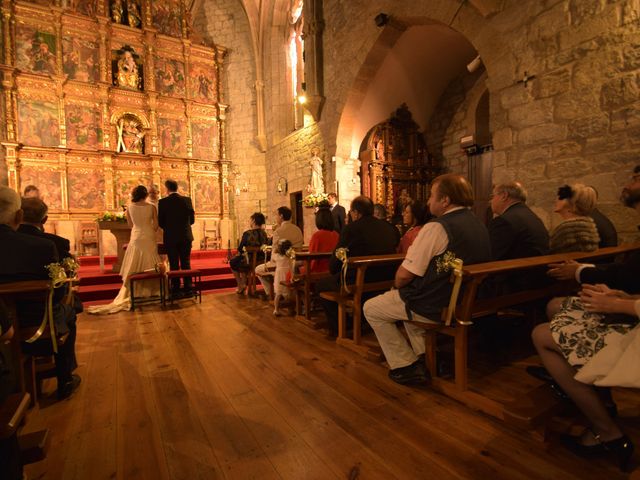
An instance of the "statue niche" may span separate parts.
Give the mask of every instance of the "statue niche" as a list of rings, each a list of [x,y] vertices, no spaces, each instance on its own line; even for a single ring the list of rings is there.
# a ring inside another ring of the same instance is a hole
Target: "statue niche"
[[[112,55],[113,84],[119,87],[134,90],[143,90],[143,71],[142,66],[139,62],[139,57],[131,46],[124,46],[122,49],[115,51]]]
[[[116,127],[118,136],[117,151],[127,153],[144,153],[144,137],[146,133],[142,121],[136,116],[132,114],[125,114],[117,120]]]
[[[141,28],[142,23],[141,20],[141,15],[140,0],[111,0],[110,5],[110,15],[113,23],[127,25],[136,28]]]

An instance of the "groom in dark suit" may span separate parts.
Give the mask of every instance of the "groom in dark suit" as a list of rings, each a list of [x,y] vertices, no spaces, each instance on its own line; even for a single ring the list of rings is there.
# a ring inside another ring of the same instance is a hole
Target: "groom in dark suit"
[[[167,196],[158,202],[158,219],[159,225],[163,230],[163,240],[169,260],[171,270],[190,270],[190,256],[193,239],[191,227],[195,220],[191,198],[177,194],[178,184],[173,180],[167,180],[165,184]],[[184,293],[188,295],[192,287],[190,278],[184,278]],[[172,291],[177,292],[180,288],[180,279],[172,279]]]

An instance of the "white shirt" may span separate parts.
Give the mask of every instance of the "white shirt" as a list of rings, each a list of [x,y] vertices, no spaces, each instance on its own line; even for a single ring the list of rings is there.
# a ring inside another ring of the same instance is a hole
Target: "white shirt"
[[[444,253],[449,243],[448,236],[443,226],[437,222],[429,222],[423,226],[412,244],[409,248],[402,264],[403,267],[414,275],[422,277],[424,276],[431,261],[434,257]],[[445,215],[467,207],[456,207],[446,212]]]

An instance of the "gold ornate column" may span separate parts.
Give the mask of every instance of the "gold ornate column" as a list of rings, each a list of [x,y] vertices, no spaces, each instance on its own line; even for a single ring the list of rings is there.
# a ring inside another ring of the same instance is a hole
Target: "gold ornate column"
[[[101,85],[99,97],[102,122],[103,138],[103,147],[106,151],[111,149],[111,128],[109,115],[109,111],[108,98],[109,100],[108,86],[105,84]]]
[[[59,152],[58,163],[61,175],[61,209],[66,212],[68,212],[69,208],[68,176],[68,169],[67,150],[62,150]]]
[[[146,54],[144,62],[144,90],[147,92],[155,91],[155,68],[154,47],[156,40],[155,32],[147,31],[145,34]]]
[[[109,50],[108,45],[109,44],[110,24],[108,18],[99,18],[99,51],[100,73],[100,82],[111,84],[110,69],[109,67],[110,63],[110,55],[108,55]]]
[[[17,151],[19,148],[19,144],[15,143],[3,142],[2,144],[5,150],[5,159],[7,167],[8,182],[8,186],[18,191],[20,185],[19,164],[19,160],[17,157]]]
[[[17,142],[17,130],[16,99],[15,72],[13,67],[7,66],[0,67],[2,74],[2,88],[4,92],[5,108],[6,138],[8,142]]]
[[[186,143],[187,157],[193,158],[193,145],[191,124],[192,106],[193,102],[189,100],[184,100],[185,114],[187,119],[186,126],[186,132],[187,138]]]
[[[12,0],[4,0],[2,4],[3,34],[3,41],[4,45],[3,54],[3,60],[5,65],[13,65],[14,63],[13,41],[12,41],[14,30],[15,21],[13,17]]]
[[[148,147],[148,152],[154,155],[159,154],[158,138],[157,117],[157,93],[148,93],[149,114],[150,116],[149,120],[150,126],[150,130],[147,134],[147,137],[150,133],[150,148]]]

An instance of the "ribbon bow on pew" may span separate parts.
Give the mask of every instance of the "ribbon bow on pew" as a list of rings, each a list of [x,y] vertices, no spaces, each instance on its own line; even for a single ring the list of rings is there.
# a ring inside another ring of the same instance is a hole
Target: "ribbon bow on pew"
[[[53,312],[53,298],[55,289],[74,282],[76,278],[79,266],[75,259],[68,257],[59,263],[51,263],[45,267],[49,272],[49,276],[51,280],[50,287],[47,297],[43,319],[39,327],[32,337],[26,340],[26,343],[34,343],[43,335],[48,324],[50,329],[53,352],[57,354],[58,350]]]
[[[335,254],[336,258],[342,262],[341,272],[340,274],[341,282],[346,293],[350,294],[351,292],[347,284],[348,255],[348,248],[342,247],[335,250]]]

